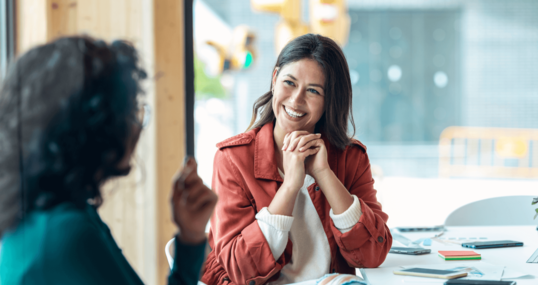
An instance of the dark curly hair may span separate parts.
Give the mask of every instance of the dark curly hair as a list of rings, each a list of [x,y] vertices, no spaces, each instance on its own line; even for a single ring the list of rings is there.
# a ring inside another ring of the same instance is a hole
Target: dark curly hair
[[[110,44],[87,37],[63,37],[51,43],[34,48],[20,57],[11,65],[0,90],[0,238],[6,230],[15,226],[28,213],[34,210],[46,210],[66,201],[82,207],[89,202],[97,208],[102,202],[100,187],[106,179],[128,173],[129,169],[119,169],[118,165],[126,153],[128,143],[134,134],[133,122],[137,122],[138,95],[142,93],[139,81],[147,77],[145,71],[140,68],[137,52],[130,43],[116,40]]]

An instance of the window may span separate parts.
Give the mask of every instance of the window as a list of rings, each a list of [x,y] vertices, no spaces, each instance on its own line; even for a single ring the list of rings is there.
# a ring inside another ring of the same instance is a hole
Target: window
[[[14,15],[13,0],[0,0],[0,80],[4,77],[6,72],[9,61],[14,55]]]
[[[367,145],[379,199],[390,217],[389,226],[413,226],[441,224],[451,211],[466,203],[495,196],[516,195],[535,195],[538,188],[538,141],[527,132],[513,136],[499,129],[538,129],[538,80],[537,25],[538,1],[521,0],[492,2],[487,0],[467,1],[402,1],[398,0],[368,1],[349,0],[346,5],[351,21],[347,44],[342,48],[348,61],[353,89],[353,107],[356,130],[355,137]],[[275,44],[275,28],[281,19],[278,14],[254,11],[241,0],[197,0],[230,29],[244,24],[255,31],[257,56],[252,68],[222,73],[215,77],[213,82],[221,87],[204,94],[196,90],[197,151],[203,152],[198,158],[206,173],[203,179],[210,186],[212,161],[216,142],[245,131],[250,121],[253,101],[269,90],[272,69],[276,61]],[[478,132],[467,133],[475,138],[450,136],[453,126],[464,129],[483,127],[494,130],[497,141],[485,138],[477,139]],[[309,1],[302,0],[302,20],[308,24]],[[443,140],[451,145],[448,161],[443,156]],[[529,202],[529,215],[535,214]],[[488,173],[493,168],[501,171]]]

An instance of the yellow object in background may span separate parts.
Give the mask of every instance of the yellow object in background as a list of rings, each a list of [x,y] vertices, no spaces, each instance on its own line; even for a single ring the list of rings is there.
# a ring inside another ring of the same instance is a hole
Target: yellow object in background
[[[278,55],[282,49],[288,42],[297,37],[306,34],[309,30],[307,25],[301,21],[301,0],[251,0],[251,5],[253,9],[261,12],[278,13],[282,19],[277,24],[275,31],[275,50]]]
[[[466,127],[448,127],[442,132],[439,143],[439,177],[468,177],[483,178],[487,177],[496,178],[515,178],[534,179],[538,178],[538,129],[492,128]]]
[[[350,18],[347,12],[347,8],[345,0],[310,0],[310,27],[312,33],[319,34],[331,38],[341,46],[345,46],[348,40],[350,28]]]
[[[206,44],[213,47],[217,53],[219,58],[216,69],[216,74],[211,75],[223,74],[221,73],[228,70],[240,70],[249,68],[255,62],[256,54],[254,44],[256,37],[253,31],[249,27],[242,25],[237,27],[233,30],[231,42],[227,43],[220,43],[213,41],[207,41]]]
[[[308,33],[319,34],[331,38],[341,46],[345,46],[348,39],[350,27],[350,18],[347,12],[347,6],[345,0],[310,0],[310,24],[304,23],[301,18],[302,9],[301,8],[301,0],[251,0],[251,5],[254,10],[272,13],[278,13],[282,19],[277,25],[275,29],[275,50],[278,55],[283,47],[290,41],[295,38]]]
[[[525,138],[517,137],[500,137],[496,142],[496,154],[501,157],[510,158],[522,158],[526,156],[528,151],[528,142]]]

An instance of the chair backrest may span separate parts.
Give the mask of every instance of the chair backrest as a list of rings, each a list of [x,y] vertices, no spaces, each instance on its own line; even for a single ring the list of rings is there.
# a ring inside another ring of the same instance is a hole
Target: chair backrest
[[[441,133],[439,144],[439,177],[477,177],[538,179],[538,129],[481,128],[477,127],[448,127]]]
[[[453,211],[445,220],[445,226],[489,226],[512,225],[538,225],[538,219],[534,221],[535,210],[536,206],[531,205],[534,196],[505,196],[501,197],[495,197],[473,202],[465,205]]]
[[[174,246],[175,238],[173,238],[169,241],[168,241],[165,247],[165,252],[170,268],[171,269],[172,269],[174,261],[174,250],[175,250]]]

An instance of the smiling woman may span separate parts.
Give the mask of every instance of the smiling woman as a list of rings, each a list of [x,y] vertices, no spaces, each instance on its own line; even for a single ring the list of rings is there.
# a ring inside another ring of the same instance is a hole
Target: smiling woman
[[[278,58],[273,73],[270,91],[259,98],[254,105],[252,119],[248,129],[258,128],[274,120],[278,114],[273,107],[274,102],[273,92],[282,90],[281,84],[285,84],[290,87],[296,87],[297,81],[295,73],[301,73],[305,78],[302,88],[307,87],[308,95],[315,95],[322,96],[323,110],[321,116],[314,122],[317,130],[326,133],[331,143],[341,150],[350,143],[350,137],[347,133],[348,120],[355,130],[352,109],[352,90],[348,66],[344,54],[335,42],[328,38],[317,35],[308,34],[292,41],[283,49]],[[310,74],[304,75],[305,70]],[[305,64],[296,64],[300,61]]]
[[[208,284],[286,284],[318,279],[322,281],[328,273],[355,274],[355,268],[379,266],[384,260],[392,243],[392,238],[386,224],[388,218],[377,201],[366,148],[347,133],[348,122],[354,126],[351,114],[351,85],[348,66],[342,51],[333,40],[319,35],[307,34],[292,41],[282,50],[273,71],[270,91],[260,97],[255,103],[253,117],[248,131],[219,143],[214,163],[213,188],[221,197],[212,220],[209,241],[212,251],[208,257],[202,281]],[[326,282],[348,282],[346,277],[331,276]]]

